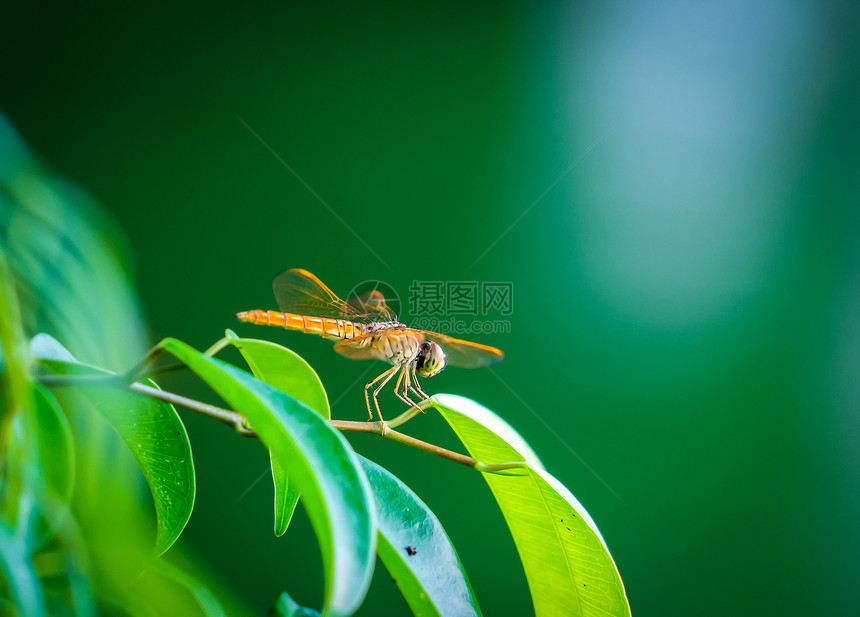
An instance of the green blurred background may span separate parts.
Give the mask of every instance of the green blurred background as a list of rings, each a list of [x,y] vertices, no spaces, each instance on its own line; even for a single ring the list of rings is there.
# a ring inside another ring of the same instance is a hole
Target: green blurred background
[[[204,349],[228,328],[289,345],[318,369],[339,419],[364,419],[359,379],[368,366],[343,360],[315,338],[234,323],[238,310],[274,307],[270,278],[284,268],[305,267],[343,294],[364,279],[383,279],[407,296],[412,280],[512,281],[515,289],[510,333],[476,337],[508,354],[496,372],[449,369],[424,387],[471,396],[507,418],[594,516],[620,569],[635,615],[857,614],[860,400],[860,244],[860,43],[853,3],[717,3],[436,3],[418,8],[257,3],[224,7],[115,4],[88,8],[20,3],[0,10],[0,109],[45,163],[95,196],[126,230],[136,259],[136,278],[153,342],[169,334]],[[199,489],[196,511],[180,543],[194,550],[255,610],[262,613],[283,588],[305,605],[318,606],[322,595],[321,563],[309,523],[300,509],[286,537],[274,539],[266,453],[218,424],[185,415],[197,462]],[[349,435],[356,449],[395,472],[436,511],[458,549],[486,615],[529,614],[532,607],[515,548],[485,483],[474,473],[379,438]],[[361,614],[406,613],[406,606],[381,566]],[[428,413],[406,431],[448,445],[455,443],[440,419]],[[270,147],[355,231],[354,235],[283,166]],[[205,397],[192,380],[180,378],[170,385]]]

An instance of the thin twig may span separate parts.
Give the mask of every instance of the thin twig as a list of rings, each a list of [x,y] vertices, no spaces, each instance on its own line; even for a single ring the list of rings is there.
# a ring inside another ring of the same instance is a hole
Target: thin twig
[[[391,429],[388,424],[377,422],[365,422],[330,420],[331,426],[342,431],[372,433],[432,454],[485,473],[497,473],[525,468],[526,462],[517,462],[494,464],[485,464],[473,458],[432,444]],[[125,385],[132,392],[171,404],[214,419],[231,427],[237,434],[255,439],[259,437],[243,415],[238,412],[205,403],[137,382]],[[114,386],[122,383],[122,375],[41,375],[36,378],[46,386],[74,386],[89,385]],[[418,413],[412,408],[407,414]]]
[[[214,419],[230,426],[239,434],[243,436],[257,438],[257,434],[250,426],[245,418],[240,413],[215,406],[139,383],[132,383],[128,387],[131,391],[187,409]]]
[[[373,433],[436,455],[469,467],[474,468],[478,461],[470,457],[415,438],[391,429],[387,425],[383,425],[379,422],[361,422],[332,420],[331,423],[333,427],[343,431],[352,431]]]
[[[221,408],[137,382],[123,384],[123,375],[41,375],[36,378],[46,386],[63,387],[86,386],[109,386],[124,385],[130,391],[175,405],[214,419],[232,427],[238,434],[249,437],[257,437],[256,432],[251,429],[246,420],[240,413]]]

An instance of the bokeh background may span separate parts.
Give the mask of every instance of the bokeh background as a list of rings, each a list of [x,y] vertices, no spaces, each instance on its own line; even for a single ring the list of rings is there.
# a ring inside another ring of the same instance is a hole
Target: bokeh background
[[[368,366],[339,358],[319,339],[234,323],[237,310],[274,307],[270,277],[288,267],[306,267],[342,294],[366,279],[382,279],[406,295],[413,280],[513,282],[511,333],[476,337],[508,354],[496,372],[449,369],[425,384],[428,390],[469,395],[507,418],[594,516],[617,562],[635,615],[858,614],[860,375],[860,41],[854,5],[812,2],[435,3],[421,7],[249,3],[241,6],[59,5],[16,3],[0,10],[0,109],[48,167],[89,191],[121,224],[133,249],[137,283],[152,342],[169,334],[204,349],[228,328],[288,345],[310,361],[326,385],[338,419],[363,419],[360,378]],[[199,490],[196,511],[180,544],[196,553],[252,610],[263,613],[283,588],[305,605],[318,606],[322,595],[321,565],[313,535],[301,508],[285,538],[274,539],[266,453],[222,426],[184,414],[196,456]],[[394,471],[434,509],[453,538],[486,615],[527,615],[532,607],[515,548],[485,483],[473,472],[372,437],[349,435],[356,449]],[[361,614],[405,614],[407,607],[381,566]],[[408,432],[449,446],[455,441],[440,420],[430,413],[407,426]],[[172,386],[205,397],[193,381],[179,377]]]

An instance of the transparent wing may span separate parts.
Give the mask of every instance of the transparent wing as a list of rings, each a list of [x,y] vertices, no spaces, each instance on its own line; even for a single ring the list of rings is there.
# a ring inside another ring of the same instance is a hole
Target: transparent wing
[[[361,314],[377,315],[379,318],[375,321],[391,321],[396,320],[396,316],[391,308],[387,305],[383,293],[377,290],[373,290],[352,297],[347,300],[347,304]]]
[[[291,269],[277,275],[273,281],[273,292],[281,311],[301,315],[342,319],[365,323],[394,320],[392,311],[386,304],[381,292],[370,292],[344,302],[314,275],[304,269]]]
[[[333,348],[339,354],[347,358],[355,360],[381,359],[385,359],[379,352],[369,346],[365,347],[361,343],[368,342],[374,333],[370,333],[350,339],[345,339],[337,342]]]
[[[489,366],[498,362],[504,358],[503,352],[497,348],[467,341],[430,331],[403,327],[398,327],[397,332],[411,331],[427,340],[435,342],[441,346],[446,356],[446,364],[462,368],[479,368]],[[356,360],[378,359],[387,360],[384,356],[374,349],[362,344],[370,340],[379,331],[349,339],[341,340],[334,345],[335,351],[345,357]]]
[[[504,358],[504,353],[497,348],[467,341],[430,331],[416,329],[428,340],[435,342],[441,346],[446,356],[446,365],[464,368],[479,368],[489,366],[498,362]]]

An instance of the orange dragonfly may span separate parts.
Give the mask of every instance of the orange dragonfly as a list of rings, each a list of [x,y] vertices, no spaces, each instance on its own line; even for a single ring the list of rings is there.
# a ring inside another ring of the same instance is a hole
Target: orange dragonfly
[[[281,311],[253,310],[238,313],[236,317],[244,322],[275,326],[318,335],[337,341],[333,350],[346,357],[354,360],[377,359],[390,362],[393,366],[366,384],[364,391],[369,417],[372,421],[369,390],[378,383],[372,394],[377,416],[383,422],[377,398],[379,393],[399,370],[399,376],[394,387],[396,396],[412,408],[417,406],[410,397],[410,392],[422,400],[430,398],[420,387],[417,377],[433,377],[447,365],[466,368],[477,368],[491,365],[503,359],[504,355],[500,349],[450,337],[436,332],[412,328],[400,323],[381,292],[374,291],[353,297],[345,302],[339,298],[313,274],[303,269],[291,269],[277,275],[273,281],[273,291]]]

